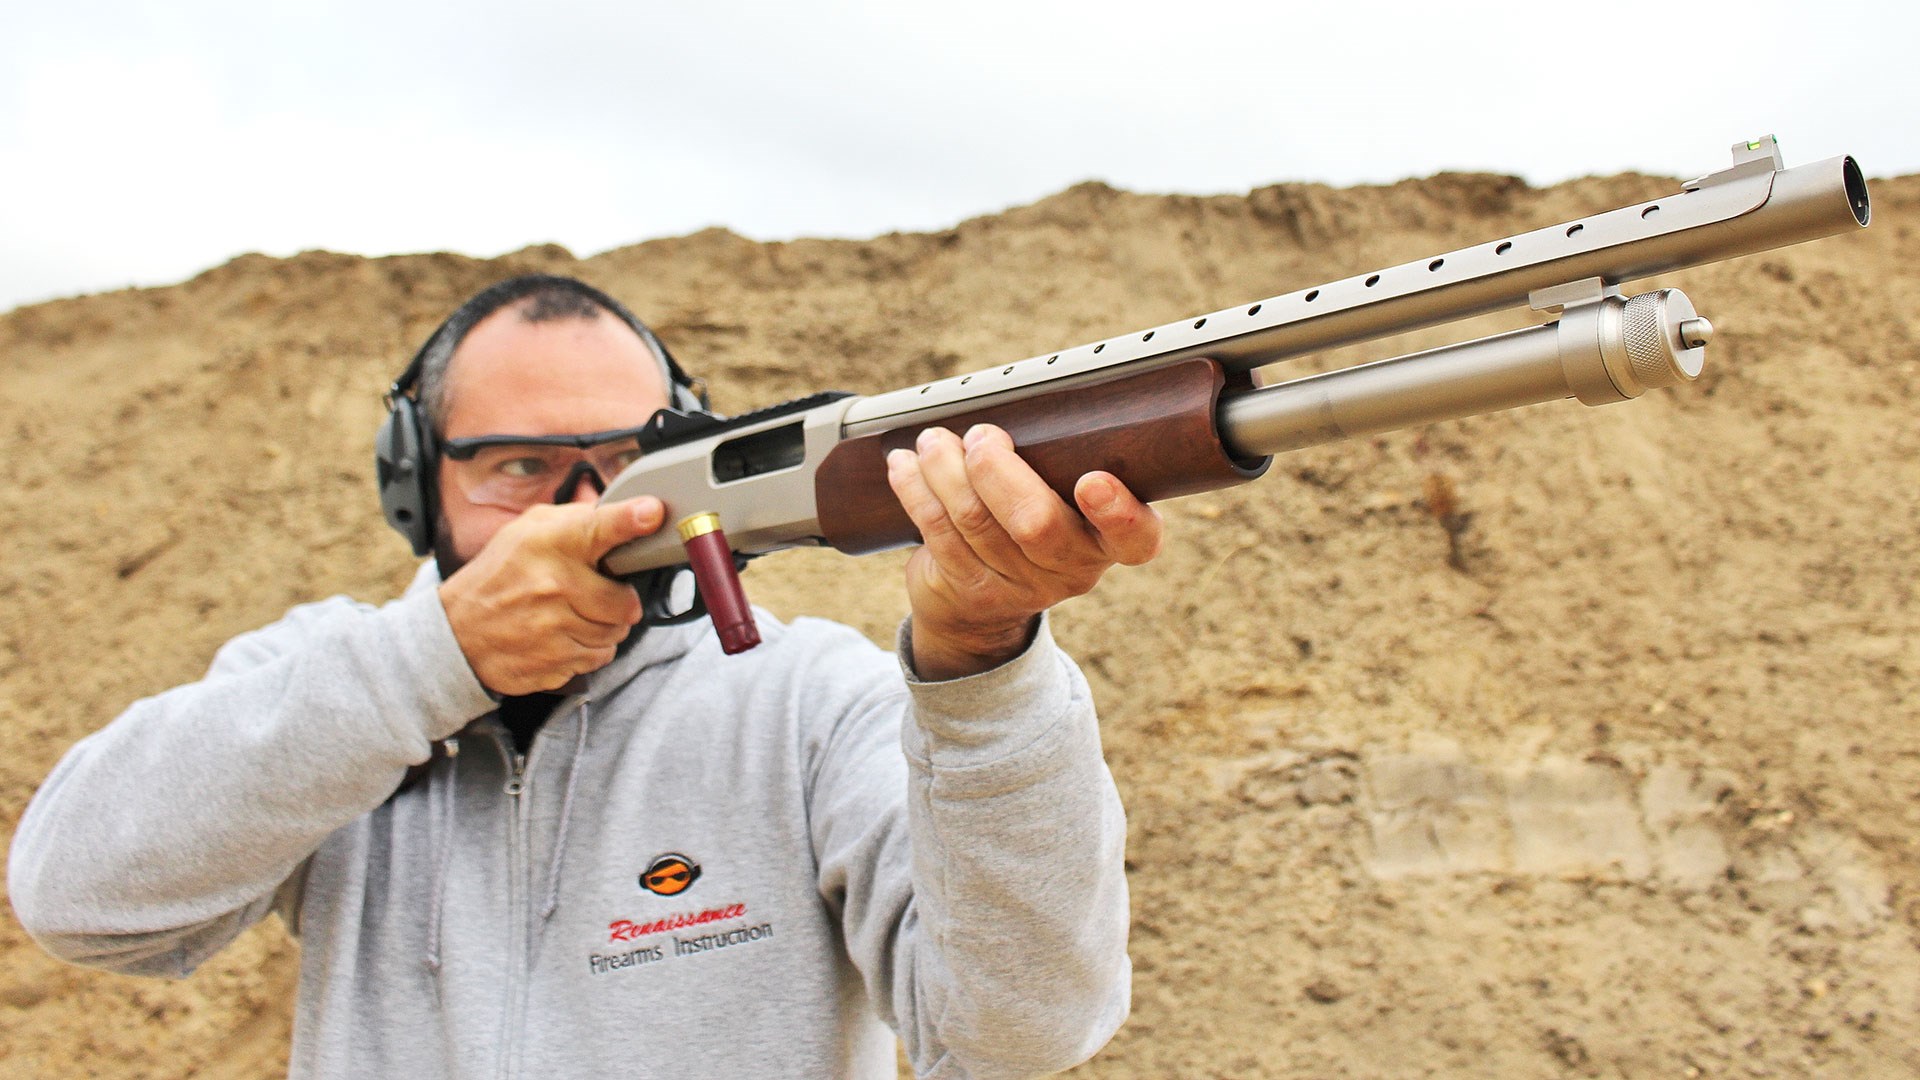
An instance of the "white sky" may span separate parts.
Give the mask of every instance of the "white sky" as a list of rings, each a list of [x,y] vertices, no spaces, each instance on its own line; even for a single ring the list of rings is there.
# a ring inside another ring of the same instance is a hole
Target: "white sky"
[[[0,310],[43,298],[180,280],[247,250],[282,255],[313,247],[368,254],[450,249],[482,257],[553,240],[581,255],[719,224],[760,240],[937,229],[1096,178],[1137,191],[1238,192],[1273,181],[1386,182],[1452,168],[1517,173],[1538,184],[1630,169],[1686,177],[1722,167],[1733,140],[1776,133],[1791,165],[1851,152],[1872,177],[1920,172],[1920,81],[1906,57],[1920,31],[1920,4],[1708,0],[1604,5],[1532,2],[1304,3],[1157,2],[771,3],[347,0],[79,0],[12,4],[0,18]]]

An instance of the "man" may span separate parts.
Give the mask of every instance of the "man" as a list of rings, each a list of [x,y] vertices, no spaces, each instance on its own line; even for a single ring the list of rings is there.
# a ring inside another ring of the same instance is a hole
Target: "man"
[[[181,977],[253,922],[276,910],[303,942],[292,1076],[891,1076],[893,1029],[919,1073],[940,1076],[1026,1075],[1068,1067],[1097,1051],[1127,1012],[1124,826],[1083,679],[1050,640],[1043,611],[1091,587],[1113,562],[1142,563],[1159,547],[1160,520],[1105,473],[1082,477],[1072,509],[1045,488],[998,430],[931,431],[889,462],[889,482],[927,541],[907,565],[910,609],[895,660],[841,626],[763,619],[764,644],[727,658],[705,625],[645,627],[636,590],[596,571],[610,548],[660,529],[669,509],[650,497],[599,505],[594,494],[635,451],[630,432],[686,388],[666,352],[614,301],[570,279],[535,277],[504,282],[468,302],[416,357],[426,448],[424,503],[395,515],[393,461],[382,464],[390,520],[424,521],[436,555],[403,597],[379,609],[335,597],[227,644],[203,681],[142,701],[69,752],[28,807],[10,856],[10,892],[23,925],[55,955],[120,971]]]

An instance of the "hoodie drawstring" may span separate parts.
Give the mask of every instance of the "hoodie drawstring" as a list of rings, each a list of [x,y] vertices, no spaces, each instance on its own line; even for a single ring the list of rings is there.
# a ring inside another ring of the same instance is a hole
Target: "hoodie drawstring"
[[[444,896],[452,849],[452,823],[454,811],[454,794],[459,748],[458,739],[444,740],[448,765],[445,776],[438,785],[437,799],[439,820],[435,834],[433,861],[434,873],[429,913],[425,962],[430,972],[437,975],[441,968],[441,933]]]
[[[539,914],[543,921],[551,917],[557,907],[560,877],[571,816],[571,809],[581,764],[584,759],[590,713],[589,702],[583,700],[580,707],[580,718],[574,751],[561,806],[559,826],[549,873],[547,894]]]
[[[449,738],[445,743],[448,762],[445,776],[436,780],[437,821],[433,855],[434,871],[428,921],[425,965],[436,976],[441,970],[441,944],[445,893],[451,858],[459,741]],[[549,870],[546,894],[539,912],[542,921],[549,919],[557,909],[561,875],[573,803],[585,750],[590,714],[589,702],[583,701],[580,707],[580,721],[561,806],[559,827]]]

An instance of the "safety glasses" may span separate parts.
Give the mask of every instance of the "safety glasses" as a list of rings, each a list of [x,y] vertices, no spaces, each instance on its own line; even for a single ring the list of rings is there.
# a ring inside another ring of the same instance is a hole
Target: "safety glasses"
[[[517,435],[488,435],[444,440],[440,454],[453,463],[451,475],[469,502],[511,510],[524,510],[540,502],[552,501],[560,487],[577,484],[582,463],[597,473],[600,489],[641,456],[642,426],[576,435],[529,436]]]

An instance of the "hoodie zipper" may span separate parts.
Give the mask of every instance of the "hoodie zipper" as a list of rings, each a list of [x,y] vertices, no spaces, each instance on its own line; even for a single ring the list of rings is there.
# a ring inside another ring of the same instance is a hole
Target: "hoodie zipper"
[[[518,1072],[514,1065],[519,1053],[517,1024],[524,1011],[523,1006],[528,978],[526,941],[530,888],[528,881],[524,802],[527,756],[511,746],[511,737],[503,732],[497,736],[509,775],[503,790],[509,801],[508,876],[508,955],[510,959],[503,1022],[500,1026],[501,1050],[497,1075],[503,1080],[508,1080]]]
[[[501,1025],[501,1051],[497,1076],[502,1080],[512,1080],[524,1072],[520,1065],[524,1049],[523,1032],[527,1015],[535,939],[536,887],[531,864],[532,848],[527,802],[528,772],[531,760],[549,736],[553,720],[563,712],[557,708],[534,734],[528,751],[523,754],[514,748],[512,737],[503,726],[494,733],[509,775],[502,789],[509,802],[509,854],[508,865],[509,967],[504,1021]]]

